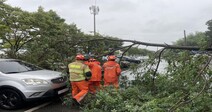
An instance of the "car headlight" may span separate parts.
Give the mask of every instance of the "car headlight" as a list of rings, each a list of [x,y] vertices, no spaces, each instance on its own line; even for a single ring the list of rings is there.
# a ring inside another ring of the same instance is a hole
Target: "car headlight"
[[[46,80],[38,79],[23,79],[24,82],[28,85],[44,85],[49,84]]]

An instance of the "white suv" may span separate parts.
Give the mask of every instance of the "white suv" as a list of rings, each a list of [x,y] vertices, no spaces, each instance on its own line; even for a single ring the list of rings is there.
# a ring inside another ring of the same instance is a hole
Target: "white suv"
[[[66,75],[64,75],[60,72],[52,71],[43,69],[32,64],[27,63],[23,61],[14,59],[0,59],[0,107],[1,107],[5,109],[14,109],[20,107],[23,103],[25,101],[29,101],[29,100],[42,98],[49,97],[58,96],[68,92],[69,90],[68,85],[67,87],[68,81],[68,79]]]

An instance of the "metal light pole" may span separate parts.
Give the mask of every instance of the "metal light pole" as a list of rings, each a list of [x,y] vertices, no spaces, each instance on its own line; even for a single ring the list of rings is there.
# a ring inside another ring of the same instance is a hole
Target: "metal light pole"
[[[187,38],[186,34],[186,30],[184,30],[184,37],[185,47],[187,44],[187,39],[185,38]]]
[[[91,5],[93,6],[89,7],[90,11],[90,13],[94,15],[94,37],[96,34],[96,20],[95,16],[97,15],[99,11],[99,7],[95,5]]]

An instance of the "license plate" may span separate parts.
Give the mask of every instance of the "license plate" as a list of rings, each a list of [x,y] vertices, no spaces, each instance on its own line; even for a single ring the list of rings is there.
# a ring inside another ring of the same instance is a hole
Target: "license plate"
[[[69,90],[69,88],[64,88],[66,89],[63,89],[59,91],[58,90],[58,94],[61,94]]]

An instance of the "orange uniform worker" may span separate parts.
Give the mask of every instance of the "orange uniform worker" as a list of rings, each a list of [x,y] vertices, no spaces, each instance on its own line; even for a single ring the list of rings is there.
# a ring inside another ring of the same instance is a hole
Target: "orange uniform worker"
[[[70,77],[71,85],[72,89],[72,93],[73,101],[76,101],[74,102],[78,104],[76,105],[80,105],[80,101],[87,95],[89,89],[88,88],[88,82],[86,77],[91,77],[91,73],[89,67],[85,64],[84,64],[83,60],[84,62],[84,56],[80,54],[76,56],[76,61],[71,63],[68,65]]]
[[[119,64],[115,61],[116,57],[117,56],[111,55],[109,56],[108,57],[108,61],[103,64],[104,74],[104,86],[107,86],[112,85],[116,88],[118,89],[119,87],[119,77],[121,73],[121,69]]]
[[[92,58],[90,59],[89,60],[89,67],[91,71],[92,75],[91,79],[89,81],[89,91],[94,94],[95,92],[96,94],[96,90],[100,90],[101,86],[102,71],[102,67],[100,66],[100,62],[93,58]]]

